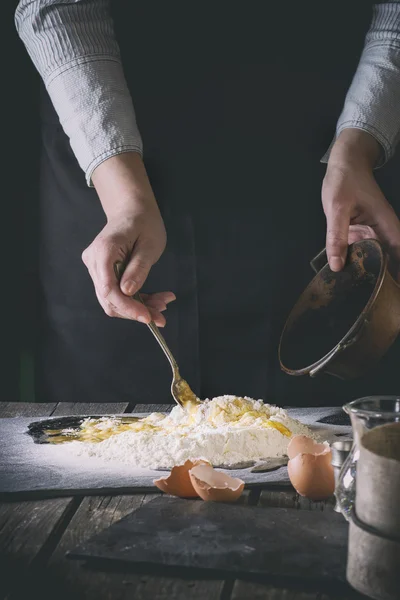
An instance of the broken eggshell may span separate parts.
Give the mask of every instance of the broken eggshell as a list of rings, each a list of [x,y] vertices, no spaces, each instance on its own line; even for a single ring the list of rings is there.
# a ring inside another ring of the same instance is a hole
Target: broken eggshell
[[[296,458],[294,457],[301,453],[312,454],[318,454],[322,453],[326,450],[330,450],[330,446],[327,442],[319,443],[315,441],[311,438],[304,435],[296,435],[290,440],[288,447],[287,452],[289,459]]]
[[[244,488],[244,482],[240,479],[232,477],[223,472],[214,470],[211,465],[202,465],[200,464],[190,469],[189,474],[193,487],[199,496],[205,501],[230,502],[236,501],[242,493]]]
[[[328,442],[318,443],[305,436],[295,436],[289,444],[288,451],[289,461],[287,467],[290,480],[294,488],[300,495],[316,501],[325,499],[331,496],[334,492],[335,487],[334,472],[331,462],[331,451]]]
[[[174,466],[168,476],[158,479],[153,481],[154,485],[166,494],[183,498],[192,498],[199,497],[193,486],[189,474],[190,469],[191,469],[197,465],[205,465],[210,466],[210,464],[206,461],[200,459],[193,461],[188,460],[182,465]]]

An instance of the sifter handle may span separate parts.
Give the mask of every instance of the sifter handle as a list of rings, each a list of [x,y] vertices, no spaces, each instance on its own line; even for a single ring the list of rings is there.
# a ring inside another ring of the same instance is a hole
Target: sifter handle
[[[327,254],[326,252],[326,248],[324,248],[321,252],[314,257],[310,262],[310,264],[315,273],[318,273],[328,262]]]

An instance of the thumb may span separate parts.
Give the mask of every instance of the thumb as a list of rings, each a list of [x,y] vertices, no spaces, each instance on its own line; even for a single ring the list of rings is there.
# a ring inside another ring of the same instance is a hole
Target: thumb
[[[335,207],[334,205],[326,212],[327,223],[326,248],[328,260],[331,270],[336,272],[339,271],[344,267],[348,250],[348,241],[350,221],[350,213],[342,204]]]
[[[125,295],[131,296],[140,290],[144,284],[151,268],[155,262],[154,253],[152,246],[148,244],[141,244],[137,243],[134,248],[121,280],[121,289]]]

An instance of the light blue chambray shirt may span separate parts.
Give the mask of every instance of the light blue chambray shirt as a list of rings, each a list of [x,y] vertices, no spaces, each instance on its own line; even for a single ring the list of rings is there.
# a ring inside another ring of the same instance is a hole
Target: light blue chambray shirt
[[[137,126],[133,104],[124,76],[118,47],[109,10],[109,0],[20,0],[15,15],[17,30],[44,82],[65,131],[69,137],[72,149],[90,185],[92,173],[99,164],[108,158],[127,151],[142,152],[142,140]],[[400,137],[400,0],[375,4],[372,21],[358,67],[348,92],[337,124],[336,135],[346,128],[358,128],[367,131],[380,143],[383,150],[379,166],[385,163],[393,154]],[[330,150],[321,160],[326,161]]]

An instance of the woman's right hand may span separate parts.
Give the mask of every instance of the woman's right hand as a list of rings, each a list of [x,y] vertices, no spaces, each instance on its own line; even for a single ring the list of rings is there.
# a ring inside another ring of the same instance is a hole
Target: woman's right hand
[[[107,217],[107,224],[81,256],[93,281],[98,301],[108,316],[137,320],[143,323],[149,323],[151,319],[160,327],[165,326],[165,317],[161,314],[166,308],[168,303],[175,299],[173,292],[164,292],[148,295],[142,294],[145,305],[129,297],[141,289],[152,267],[158,260],[164,251],[166,243],[166,234],[164,224],[151,188],[141,157],[136,153],[125,153],[106,160],[94,171],[92,179]],[[119,284],[114,271],[115,262],[123,262],[125,266],[124,273]]]

